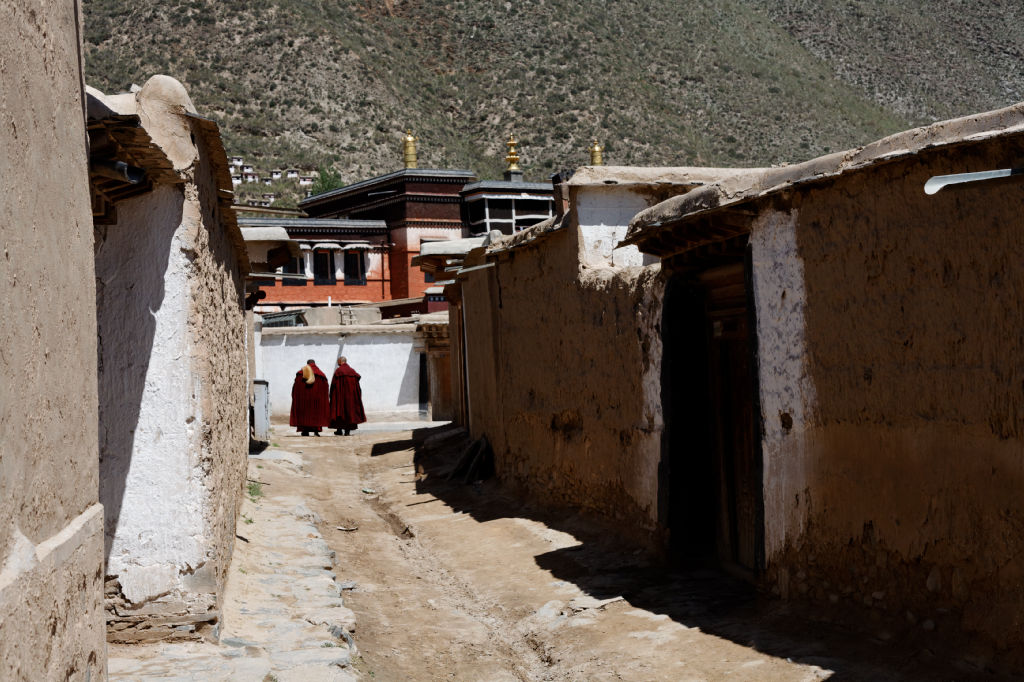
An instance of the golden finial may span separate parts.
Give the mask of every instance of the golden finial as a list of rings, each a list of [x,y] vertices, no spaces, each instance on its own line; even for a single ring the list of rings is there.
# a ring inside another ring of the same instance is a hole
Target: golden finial
[[[403,139],[403,156],[406,169],[413,169],[417,168],[417,144],[418,138],[413,135],[409,129]]]
[[[603,156],[604,147],[600,145],[596,138],[593,143],[589,148],[590,156],[590,165],[595,166],[604,165]]]
[[[516,149],[518,142],[514,136],[514,134],[510,134],[509,139],[505,144],[508,146],[508,152],[505,159],[508,164],[507,170],[512,171],[519,171],[520,169],[518,162],[520,157]]]

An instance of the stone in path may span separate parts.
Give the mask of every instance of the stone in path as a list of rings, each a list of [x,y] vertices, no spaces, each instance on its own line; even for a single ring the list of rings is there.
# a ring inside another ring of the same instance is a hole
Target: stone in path
[[[219,644],[190,642],[110,646],[108,669],[111,680],[237,680],[292,682],[345,682],[359,678],[352,668],[355,645],[350,633],[354,631],[355,617],[343,602],[342,587],[334,572],[334,553],[323,540],[315,524],[319,520],[300,496],[275,494],[286,477],[305,477],[301,455],[278,450],[270,450],[249,459],[249,480],[264,481],[256,498],[246,495],[240,511],[235,549],[225,592]]]

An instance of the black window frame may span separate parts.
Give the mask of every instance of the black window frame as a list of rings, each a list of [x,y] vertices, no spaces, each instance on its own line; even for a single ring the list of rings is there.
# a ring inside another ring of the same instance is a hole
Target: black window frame
[[[292,259],[282,267],[282,274],[300,274],[305,275],[305,258],[303,254],[298,257]],[[306,286],[307,280],[287,277],[283,277],[281,283],[285,286]]]
[[[343,263],[344,267],[344,284],[347,286],[364,286],[367,284],[366,267],[363,250],[345,250]],[[358,263],[358,273],[353,274],[350,265],[353,262]]]
[[[314,285],[333,285],[337,283],[333,250],[322,249],[313,251],[313,271],[314,275],[313,280]],[[322,272],[321,264],[326,265],[326,272]]]

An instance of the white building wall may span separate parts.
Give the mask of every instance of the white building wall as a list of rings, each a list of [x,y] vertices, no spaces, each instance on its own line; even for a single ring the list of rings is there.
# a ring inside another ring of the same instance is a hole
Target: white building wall
[[[581,262],[588,266],[612,266],[619,267],[645,265],[657,262],[654,258],[643,254],[633,245],[617,248],[618,243],[625,237],[629,223],[635,215],[649,206],[650,202],[648,198],[634,189],[621,186],[578,187],[575,191],[575,205],[581,240]]]
[[[754,290],[757,320],[759,379],[763,429],[765,548],[768,558],[784,549],[788,540],[799,537],[803,532],[808,512],[808,497],[799,493],[805,490],[808,478],[805,440],[816,401],[816,390],[807,366],[806,325],[804,315],[806,296],[803,264],[796,240],[796,213],[765,212],[758,217],[751,230]],[[789,414],[793,423],[788,432],[781,427],[779,414]]]
[[[118,578],[124,597],[136,606],[183,589],[183,577],[206,563],[207,529],[203,513],[209,503],[209,491],[204,487],[201,462],[199,386],[195,386],[188,339],[189,294],[188,289],[188,235],[195,227],[182,214],[182,191],[178,187],[158,186],[152,194],[118,204],[119,224],[103,227],[96,244],[100,372],[100,404],[101,500],[106,508],[107,574]]]
[[[264,328],[260,338],[261,374],[269,383],[272,416],[277,420],[287,420],[290,412],[292,387],[295,375],[308,359],[313,359],[328,377],[332,376],[338,356],[346,356],[350,365],[360,374],[364,406],[367,413],[418,413],[421,409],[419,398],[420,354],[415,348],[415,325],[402,325],[400,329],[393,325],[384,332],[365,327],[347,329],[342,336],[340,327],[308,328]]]

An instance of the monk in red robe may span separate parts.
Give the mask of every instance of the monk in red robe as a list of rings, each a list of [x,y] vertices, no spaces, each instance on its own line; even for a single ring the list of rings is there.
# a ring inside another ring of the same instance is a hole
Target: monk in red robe
[[[360,376],[355,370],[348,365],[346,357],[338,357],[338,365],[333,376],[330,389],[330,426],[335,429],[335,435],[350,435],[352,430],[357,428],[357,425],[366,421],[364,410],[361,397]]]
[[[311,358],[296,374],[292,390],[292,401],[289,425],[296,427],[302,436],[308,436],[311,432],[318,437],[322,428],[328,425],[330,418],[330,406],[327,377]]]

